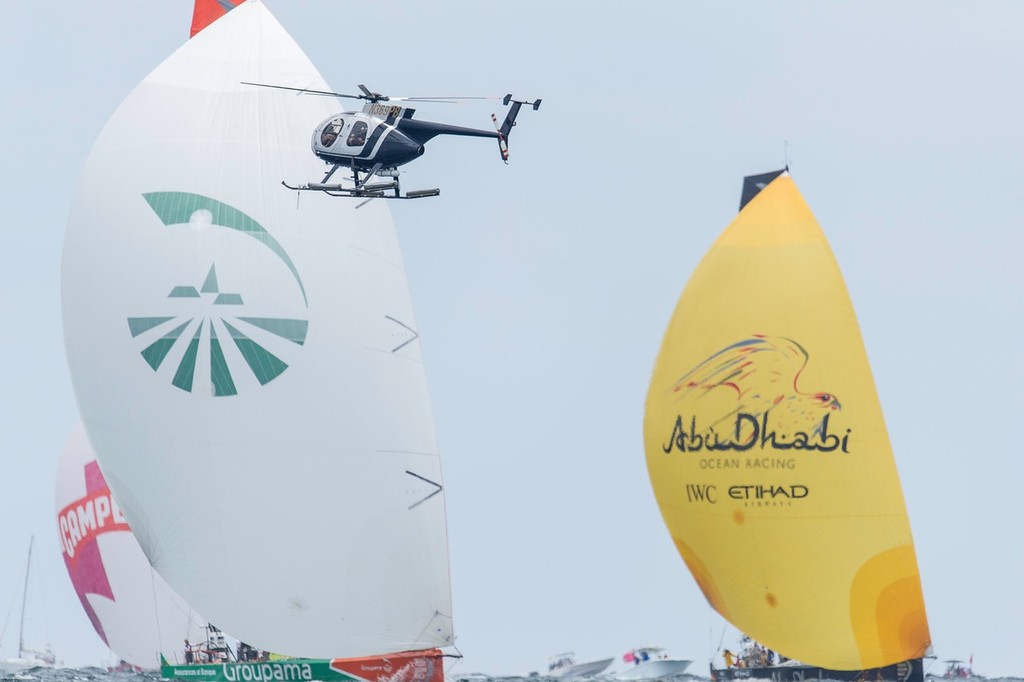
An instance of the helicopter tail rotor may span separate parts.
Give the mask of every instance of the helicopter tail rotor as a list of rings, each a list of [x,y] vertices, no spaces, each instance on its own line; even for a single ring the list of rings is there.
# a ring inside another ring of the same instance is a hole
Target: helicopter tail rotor
[[[537,99],[533,102],[513,99],[511,94],[508,94],[503,98],[502,103],[507,106],[511,103],[511,107],[508,112],[504,121],[499,127],[496,115],[492,113],[492,120],[499,134],[498,141],[500,153],[504,162],[508,163],[509,154],[507,141],[512,129],[516,124],[516,119],[521,108],[524,104],[532,106],[533,110],[538,110],[541,103],[541,99]]]
[[[498,138],[499,151],[504,162],[507,164],[509,156],[507,141],[506,135],[501,132],[501,128],[498,124],[496,115],[492,113],[491,117],[495,127],[498,132]]]

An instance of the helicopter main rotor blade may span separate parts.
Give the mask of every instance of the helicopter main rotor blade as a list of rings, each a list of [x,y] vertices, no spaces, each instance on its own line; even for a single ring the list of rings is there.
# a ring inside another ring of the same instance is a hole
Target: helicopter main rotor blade
[[[357,85],[364,94],[364,98],[374,101],[396,101],[440,103],[457,103],[462,100],[477,100],[500,99],[500,97],[458,96],[433,96],[405,97],[391,97],[383,95],[380,93],[370,91],[364,84]]]
[[[311,89],[242,81],[242,84],[260,87],[291,91],[300,94],[366,100],[371,102],[390,101],[436,103],[448,103],[455,104],[461,101],[474,100],[500,100],[502,97],[484,96],[432,96],[410,97],[391,97],[370,91],[363,83],[358,86],[364,93],[359,95]]]
[[[369,99],[365,95],[356,95],[326,91],[292,87],[277,85],[249,82],[242,81],[241,84],[282,90],[293,91],[299,94],[305,94],[321,96],[327,96],[343,98],[358,99]]]
[[[502,97],[482,96],[441,96],[437,97],[392,97],[390,101],[404,101],[417,102],[440,103],[450,103],[454,104],[468,100],[500,100]]]

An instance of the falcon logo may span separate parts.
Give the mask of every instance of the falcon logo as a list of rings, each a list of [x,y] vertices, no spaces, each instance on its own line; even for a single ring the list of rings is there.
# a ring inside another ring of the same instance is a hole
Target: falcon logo
[[[756,449],[784,450],[835,451],[849,452],[850,429],[842,436],[829,432],[830,417],[842,408],[838,398],[829,392],[806,392],[797,387],[799,377],[808,362],[808,353],[792,339],[756,335],[725,348],[694,367],[673,383],[669,390],[677,396],[678,412],[669,437],[663,445],[663,452],[733,451],[744,452]]]
[[[239,371],[245,371],[263,386],[282,374],[289,366],[286,359],[305,343],[309,322],[304,319],[266,315],[258,302],[251,303],[244,292],[221,290],[216,265],[212,263],[202,281],[173,282],[163,305],[170,314],[127,318],[130,335],[142,342],[141,356],[154,372],[160,373],[162,367],[169,367],[165,373],[174,387],[190,393],[195,389],[208,386],[210,394],[216,397],[237,395]],[[261,225],[240,211],[210,198],[188,193],[164,192],[143,195],[165,226],[198,229],[217,227],[233,230],[255,239],[269,249],[290,273],[296,284],[293,307],[307,307],[305,290],[293,263],[281,246]]]

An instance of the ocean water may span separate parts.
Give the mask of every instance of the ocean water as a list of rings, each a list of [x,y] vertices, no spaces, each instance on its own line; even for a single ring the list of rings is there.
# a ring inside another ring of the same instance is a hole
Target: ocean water
[[[91,667],[79,668],[33,668],[15,673],[0,672],[0,679],[4,682],[8,681],[29,682],[155,682],[161,679],[159,673],[111,673],[101,668]]]

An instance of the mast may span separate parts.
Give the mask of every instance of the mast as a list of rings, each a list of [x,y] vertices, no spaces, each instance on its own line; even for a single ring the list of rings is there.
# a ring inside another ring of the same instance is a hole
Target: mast
[[[23,642],[24,628],[30,567],[31,563],[32,548],[34,541],[34,536],[30,536],[30,542],[28,552],[28,556],[26,568],[25,581],[23,593],[23,600],[19,631],[19,638],[18,657],[22,658],[24,649]]]

